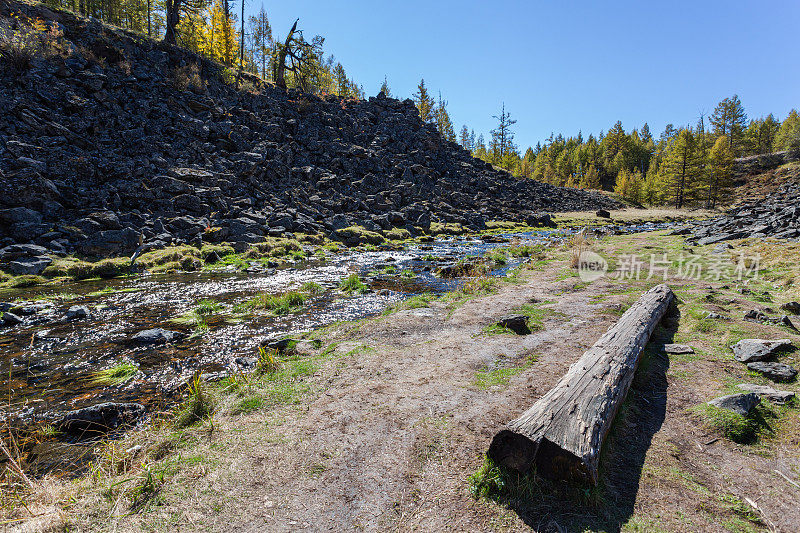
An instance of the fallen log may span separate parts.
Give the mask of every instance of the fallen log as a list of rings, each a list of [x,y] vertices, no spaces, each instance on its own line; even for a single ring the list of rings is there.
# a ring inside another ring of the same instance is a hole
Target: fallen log
[[[597,484],[599,455],[604,440],[632,381],[640,356],[654,329],[666,313],[675,296],[667,285],[662,284],[646,292],[569,370],[555,386],[520,417],[512,421],[494,437],[488,451],[489,456],[494,462],[521,472],[527,472],[534,466],[540,475],[553,479],[566,479]]]

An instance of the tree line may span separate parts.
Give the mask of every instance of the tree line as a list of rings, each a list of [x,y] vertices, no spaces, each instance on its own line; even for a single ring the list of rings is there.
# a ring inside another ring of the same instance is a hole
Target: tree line
[[[350,98],[364,98],[364,91],[347,73],[341,63],[323,51],[324,37],[317,35],[307,41],[296,23],[284,39],[275,38],[267,12],[262,4],[257,14],[245,17],[245,0],[239,0],[238,7],[233,0],[44,0],[45,5],[74,12],[86,17],[93,17],[116,26],[192,50],[219,62],[228,67],[241,69],[281,85],[317,94],[335,94]]]
[[[513,121],[503,104],[500,114],[495,116],[497,127],[491,131],[489,143],[466,126],[462,126],[459,143],[475,156],[520,176],[560,186],[612,190],[631,202],[651,205],[698,206],[713,207],[729,199],[734,158],[785,150],[800,151],[800,117],[795,109],[781,122],[772,113],[766,117],[749,120],[739,97],[735,95],[719,102],[710,116],[701,115],[696,124],[677,128],[671,124],[655,139],[647,123],[626,132],[620,120],[606,132],[586,137],[580,132],[575,136],[554,135],[521,153],[513,141]]]

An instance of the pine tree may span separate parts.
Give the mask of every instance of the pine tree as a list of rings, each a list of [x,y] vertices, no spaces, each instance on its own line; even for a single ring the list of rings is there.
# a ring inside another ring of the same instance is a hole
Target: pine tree
[[[713,209],[719,201],[723,201],[728,198],[732,184],[731,180],[733,165],[733,154],[729,146],[728,139],[724,136],[720,136],[715,143],[709,154],[709,181],[707,187],[707,197],[706,206]]]
[[[793,109],[782,123],[776,135],[775,146],[778,150],[787,150],[794,153],[800,154],[800,115],[797,110]]]
[[[666,183],[673,196],[676,208],[680,209],[694,197],[701,170],[699,162],[695,137],[689,129],[682,129],[674,140],[668,152],[662,168]]]
[[[416,92],[413,96],[416,105],[421,119],[423,123],[428,123],[433,122],[436,118],[434,113],[435,103],[434,99],[429,94],[425,85],[424,79],[421,79]]]
[[[637,203],[641,203],[641,198],[642,178],[641,173],[637,171],[631,172],[626,169],[620,171],[617,177],[614,192],[618,194],[624,199],[631,202]]]
[[[579,183],[579,188],[590,189],[601,189],[601,182],[599,174],[596,168],[593,164],[590,164],[587,169],[584,173]]]
[[[434,111],[435,120],[438,131],[443,138],[454,143],[456,140],[456,136],[452,122],[447,111],[447,102],[443,100],[441,92],[439,92],[437,105]]]
[[[498,122],[498,127],[491,131],[492,139],[492,153],[493,163],[497,164],[508,170],[511,170],[512,154],[520,157],[516,153],[516,147],[513,142],[514,134],[511,127],[518,121],[511,119],[510,113],[505,111],[504,103],[503,102],[500,116],[493,116]]]
[[[379,92],[383,93],[384,97],[391,98],[392,96],[388,83],[387,77],[385,76]]]
[[[735,155],[739,149],[740,151],[744,131],[747,125],[747,116],[737,94],[732,97],[722,100],[716,107],[710,118],[710,122],[714,127],[714,133],[718,136],[723,135],[727,137],[729,142],[729,146]]]
[[[268,79],[273,76],[267,74],[267,67],[274,47],[274,43],[271,26],[263,4],[256,16],[250,16],[249,20],[250,34],[250,39],[253,49],[253,58],[261,67],[261,78]]]
[[[661,175],[658,170],[658,164],[651,164],[643,181],[641,192],[641,202],[650,205],[660,205],[664,199],[664,192],[666,188]]]
[[[470,143],[470,138],[469,131],[466,125],[463,125],[460,131],[459,137],[459,141],[462,147],[469,151],[472,151],[472,147]]]

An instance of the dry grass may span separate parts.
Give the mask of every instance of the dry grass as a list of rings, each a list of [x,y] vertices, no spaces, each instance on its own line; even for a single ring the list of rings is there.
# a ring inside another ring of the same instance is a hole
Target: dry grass
[[[195,62],[178,68],[172,71],[171,80],[174,87],[181,91],[191,91],[197,94],[205,92],[207,86],[205,81],[201,76],[199,67]]]
[[[571,251],[570,254],[570,264],[571,268],[577,268],[580,266],[582,254],[590,249],[590,240],[583,231],[574,234],[570,240],[568,245]]]

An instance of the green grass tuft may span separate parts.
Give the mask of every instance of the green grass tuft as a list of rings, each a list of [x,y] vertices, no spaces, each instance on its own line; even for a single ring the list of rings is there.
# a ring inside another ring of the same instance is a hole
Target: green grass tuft
[[[357,274],[352,274],[340,281],[339,288],[340,290],[348,294],[362,294],[368,292],[369,288],[363,283]]]
[[[92,383],[99,385],[111,385],[111,386],[123,384],[133,377],[138,371],[138,366],[131,362],[122,362],[110,368],[98,371],[93,374]]]

